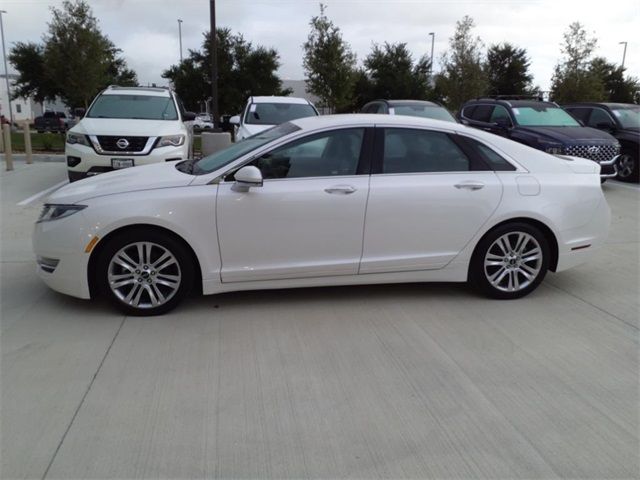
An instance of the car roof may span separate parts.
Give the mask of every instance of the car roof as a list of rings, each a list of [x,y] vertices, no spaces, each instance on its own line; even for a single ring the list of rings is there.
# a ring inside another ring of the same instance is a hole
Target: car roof
[[[589,107],[602,106],[612,108],[621,108],[640,107],[640,106],[636,104],[624,103],[600,102],[578,102],[574,103],[561,105],[564,107],[579,107],[577,106],[585,107]]]
[[[254,96],[249,99],[249,103],[276,103],[299,104],[310,104],[310,102],[304,98],[284,96]]]
[[[553,107],[558,107],[557,103],[544,101],[532,100],[504,99],[482,98],[478,98],[465,103],[465,106],[469,105],[478,104],[491,104],[506,105],[512,107],[530,107],[534,108],[542,106]]]
[[[444,129],[451,131],[470,131],[468,127],[452,122],[420,117],[400,115],[376,115],[357,113],[355,114],[341,114],[306,117],[293,120],[290,122],[304,129],[314,130],[329,127],[334,127],[354,125],[368,126],[381,125],[396,125],[410,127],[430,127]]]
[[[434,102],[421,100],[400,99],[396,100],[378,99],[367,103],[383,102],[390,106],[415,105],[419,105],[440,107],[440,105]]]
[[[156,87],[130,87],[110,86],[101,93],[104,95],[117,95],[126,94],[146,96],[171,97],[171,92],[168,88]]]

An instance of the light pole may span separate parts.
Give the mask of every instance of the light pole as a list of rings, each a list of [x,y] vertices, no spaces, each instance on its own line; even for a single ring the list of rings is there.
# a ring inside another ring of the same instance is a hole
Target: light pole
[[[619,42],[619,44],[624,44],[623,58],[622,60],[621,69],[624,70],[624,65],[626,56],[627,42],[625,41],[621,41],[623,42]]]
[[[218,98],[217,77],[218,73],[217,60],[217,36],[216,27],[215,4],[215,0],[210,0],[210,39],[211,61],[211,81],[212,85],[211,112],[214,131],[218,131],[219,121]]]
[[[429,36],[431,36],[431,47],[430,66],[430,77],[434,76],[433,75],[433,71],[434,49],[435,33],[430,31]]]
[[[179,36],[180,54],[180,62],[181,64],[183,60],[182,47],[182,42],[181,25],[183,22],[183,20],[181,19],[177,19],[179,32]]]
[[[11,96],[9,78],[9,74],[7,66],[7,59],[6,55],[4,34],[3,25],[3,19],[2,14],[8,13],[5,11],[0,9],[0,34],[2,38],[2,45],[4,64],[6,85],[9,111],[10,124],[13,128],[13,115],[11,107]]]

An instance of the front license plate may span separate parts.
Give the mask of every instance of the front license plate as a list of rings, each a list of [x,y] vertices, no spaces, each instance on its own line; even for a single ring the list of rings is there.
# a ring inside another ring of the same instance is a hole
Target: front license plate
[[[111,160],[112,168],[117,169],[132,167],[134,166],[134,159],[126,159],[112,158]]]

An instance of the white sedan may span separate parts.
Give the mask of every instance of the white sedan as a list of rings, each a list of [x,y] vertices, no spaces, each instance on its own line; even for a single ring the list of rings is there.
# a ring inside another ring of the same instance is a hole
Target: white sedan
[[[171,162],[104,174],[60,188],[48,200],[35,227],[33,240],[40,275],[53,290],[86,299],[103,294],[128,314],[150,315],[168,312],[191,290],[208,294],[240,290],[404,282],[469,282],[492,298],[513,299],[534,291],[549,270],[558,272],[587,261],[606,240],[611,214],[600,187],[599,166],[590,160],[568,157],[562,159],[482,131],[449,122],[401,116],[342,115],[305,118],[282,124],[197,161]]]

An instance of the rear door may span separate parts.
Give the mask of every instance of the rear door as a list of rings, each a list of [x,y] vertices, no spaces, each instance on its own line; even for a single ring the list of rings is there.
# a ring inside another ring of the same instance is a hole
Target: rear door
[[[483,162],[474,156],[453,134],[422,129],[380,128],[376,132],[375,157],[367,207],[363,252],[360,273],[383,273],[442,268],[450,262],[467,244],[496,209],[502,194],[502,185],[494,172]]]

